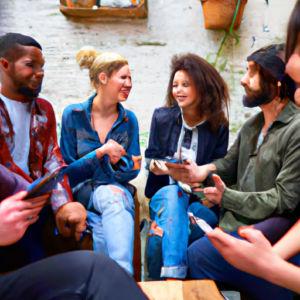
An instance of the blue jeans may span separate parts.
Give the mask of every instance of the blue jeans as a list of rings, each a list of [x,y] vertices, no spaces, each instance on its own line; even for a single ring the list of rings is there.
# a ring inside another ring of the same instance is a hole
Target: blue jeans
[[[213,228],[218,221],[215,214],[209,209],[198,203],[194,203],[189,206],[189,196],[177,185],[170,185],[162,188],[154,195],[150,202],[150,207],[154,215],[153,221],[163,230],[162,245],[162,252],[160,252],[160,237],[154,235],[149,237],[147,253],[147,257],[149,276],[153,279],[157,279],[157,271],[150,272],[152,270],[160,268],[162,262],[160,277],[180,278],[182,279],[186,277],[188,268],[187,251],[190,236],[188,211],[193,212],[195,216],[199,217],[207,221]],[[192,231],[192,236],[198,235],[198,238],[204,235],[201,229],[196,225]],[[194,229],[198,232],[194,235]],[[162,261],[160,256],[162,253]]]
[[[93,210],[100,213],[98,214],[88,211],[88,222],[91,227],[93,232],[94,250],[105,254],[116,261],[118,264],[132,274],[133,274],[133,268],[132,264],[133,254],[134,230],[134,202],[132,196],[129,191],[119,184],[116,183],[112,185],[101,185],[97,187],[91,196],[92,206]],[[117,192],[113,191],[115,187],[119,188]]]
[[[191,278],[196,279],[212,279],[227,284],[251,297],[251,299],[262,300],[270,299],[275,300],[292,300],[291,292],[289,290],[273,284],[263,279],[254,276],[239,270],[234,267],[227,262],[210,242],[207,237],[203,237],[191,245],[188,249],[189,265]],[[300,254],[297,254],[289,261],[295,265],[299,265]],[[230,234],[240,239],[242,238],[235,232]]]

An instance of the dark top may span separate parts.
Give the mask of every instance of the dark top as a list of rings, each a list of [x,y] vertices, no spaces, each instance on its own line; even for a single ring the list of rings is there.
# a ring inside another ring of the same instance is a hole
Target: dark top
[[[166,107],[155,109],[153,114],[150,133],[149,145],[145,153],[145,158],[164,158],[168,156],[172,157],[177,152],[179,136],[181,131],[182,124],[181,111],[177,104],[176,106],[165,108]],[[202,165],[210,163],[216,159],[224,157],[227,152],[229,133],[229,129],[223,126],[219,126],[216,134],[213,134],[211,130],[211,125],[207,120],[197,126],[198,132],[198,148],[196,160],[197,165]],[[147,182],[145,192],[146,197],[150,198],[161,188],[169,184],[169,176],[167,175],[157,176],[150,171]]]

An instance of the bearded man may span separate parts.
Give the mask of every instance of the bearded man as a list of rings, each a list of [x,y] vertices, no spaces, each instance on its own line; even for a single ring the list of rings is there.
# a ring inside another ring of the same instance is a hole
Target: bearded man
[[[219,159],[211,164],[198,167],[191,162],[186,165],[166,164],[170,168],[177,168],[179,180],[191,185],[196,182],[203,182],[211,174],[216,187],[205,187],[204,192],[207,199],[221,207],[221,213],[220,228],[234,236],[238,236],[236,232],[241,226],[252,226],[261,230],[272,243],[277,242],[299,217],[300,183],[300,110],[289,98],[293,92],[288,88],[292,85],[284,78],[285,64],[279,57],[283,50],[283,44],[260,49],[248,57],[248,72],[241,81],[246,93],[243,99],[243,105],[247,107],[259,106],[263,110],[245,122],[241,129],[235,142],[223,159]],[[192,278],[202,279],[207,278],[228,284],[239,290],[243,291],[252,299],[291,299],[288,291],[236,269],[227,263],[205,236],[193,243],[188,250],[190,274]],[[235,189],[229,188],[235,184]]]
[[[0,201],[18,191],[27,187],[30,183],[46,174],[60,169],[66,165],[63,160],[57,143],[55,115],[51,104],[42,98],[38,97],[44,75],[44,60],[40,44],[31,37],[13,33],[8,33],[0,38],[0,165]],[[36,212],[29,216],[29,229],[23,237],[14,243],[0,247],[0,273],[12,271],[30,263],[37,261],[45,257],[45,252],[42,237],[43,231],[50,207],[46,206],[41,212]],[[67,180],[57,184],[50,197],[51,205],[56,218],[56,224],[59,231],[65,236],[74,235],[79,240],[81,232],[86,229],[86,211],[80,203],[72,202],[72,195]]]

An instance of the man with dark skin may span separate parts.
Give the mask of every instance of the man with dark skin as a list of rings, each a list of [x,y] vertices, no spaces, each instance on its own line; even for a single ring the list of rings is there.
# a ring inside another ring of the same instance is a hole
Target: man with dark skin
[[[61,156],[57,142],[55,117],[52,106],[48,101],[38,97],[44,74],[44,60],[40,45],[32,38],[18,34],[10,33],[0,38],[0,145],[0,163],[13,173],[17,174],[25,181],[30,183],[46,174],[66,166]],[[45,207],[40,214],[36,213],[28,217],[32,225],[40,218],[37,223],[31,226],[29,231],[19,242],[7,247],[0,247],[1,264],[0,273],[10,271],[45,257],[42,240],[42,233],[49,207]],[[69,192],[69,187],[67,181],[57,185],[49,198],[55,215],[57,228],[62,235],[68,237],[74,234],[76,239],[80,238],[81,233],[86,229],[86,220],[87,214],[85,209],[79,202],[72,202],[72,196]],[[35,243],[31,242],[34,237]]]

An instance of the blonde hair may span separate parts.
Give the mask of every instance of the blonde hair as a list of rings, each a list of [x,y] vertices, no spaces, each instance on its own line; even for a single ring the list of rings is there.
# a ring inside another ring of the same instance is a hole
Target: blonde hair
[[[108,78],[111,77],[112,73],[115,71],[117,71],[122,67],[127,64],[128,66],[128,61],[123,57],[117,53],[103,53],[94,59],[94,61],[91,66],[89,74],[91,83],[95,88],[99,85],[99,74],[101,73],[105,73]]]

